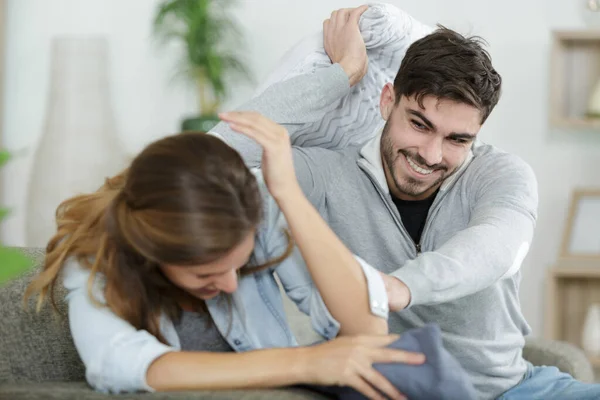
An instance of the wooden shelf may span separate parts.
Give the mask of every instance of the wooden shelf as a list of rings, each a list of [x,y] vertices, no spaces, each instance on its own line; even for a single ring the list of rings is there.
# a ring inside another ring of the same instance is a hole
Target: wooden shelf
[[[600,368],[600,356],[592,356],[588,355],[588,358],[591,364],[596,368]]]
[[[562,128],[585,129],[600,129],[600,119],[573,118],[552,118],[551,122],[553,126]]]
[[[581,30],[555,30],[552,35],[557,39],[563,41],[589,41],[600,40],[600,29],[585,29]]]
[[[597,268],[589,267],[571,267],[573,268],[565,267],[557,267],[551,271],[555,279],[558,278],[588,279],[600,279],[600,264]]]
[[[567,341],[581,348],[581,338],[583,325],[590,305],[600,302],[600,259],[593,259],[561,259],[556,267],[549,270],[547,278],[545,329],[547,339]],[[597,362],[600,369],[600,357],[595,357],[593,363]]]
[[[549,109],[550,121],[550,126],[577,130],[586,129],[600,130],[600,120],[587,118],[588,104],[592,93],[596,85],[600,80],[600,29],[590,29],[573,31],[561,30],[552,32],[552,48],[550,82],[550,105]]]

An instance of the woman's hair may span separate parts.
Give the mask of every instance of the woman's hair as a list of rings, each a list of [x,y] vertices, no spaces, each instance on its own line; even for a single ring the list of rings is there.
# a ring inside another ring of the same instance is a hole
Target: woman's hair
[[[63,202],[56,211],[57,232],[47,245],[43,269],[27,289],[25,299],[35,292],[39,292],[37,307],[38,311],[48,294],[55,309],[54,288],[61,270],[68,259],[75,259],[82,267],[92,270],[87,290],[92,301],[99,303],[91,293],[96,273],[101,273],[104,279],[103,292],[106,304],[116,314],[137,328],[146,330],[164,342],[159,327],[160,314],[164,312],[172,318],[178,318],[181,301],[200,302],[165,278],[159,266],[167,264],[195,266],[211,262],[227,254],[261,223],[262,215],[262,203],[258,183],[237,152],[217,138],[203,133],[183,133],[164,138],[148,145],[133,161],[127,170],[109,180],[95,193],[76,196]],[[243,269],[246,273],[281,262],[289,254],[293,246],[288,234],[288,248],[282,255],[264,265]]]

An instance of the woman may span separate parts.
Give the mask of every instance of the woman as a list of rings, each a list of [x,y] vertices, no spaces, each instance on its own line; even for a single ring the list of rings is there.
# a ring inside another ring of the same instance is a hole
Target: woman
[[[57,232],[48,245],[43,270],[27,291],[27,295],[40,291],[39,308],[63,272],[68,295],[69,317],[74,342],[85,365],[87,381],[98,390],[107,392],[268,387],[300,384],[349,385],[373,400],[383,398],[374,387],[393,398],[401,398],[399,393],[371,364],[394,362],[421,364],[423,355],[384,348],[397,338],[387,335],[387,323],[378,310],[370,307],[369,297],[386,290],[366,290],[380,283],[378,274],[356,258],[341,243],[302,194],[294,174],[289,139],[284,128],[257,114],[240,113],[240,120],[254,122],[236,125],[236,118],[228,119],[234,129],[255,139],[264,149],[262,174],[271,197],[262,186],[262,179],[249,171],[235,151],[214,136],[197,133],[178,134],[155,142],[143,150],[123,174],[108,180],[98,192],[66,200],[57,210]],[[300,309],[310,315],[314,329],[332,341],[300,349],[287,325],[274,272],[279,276],[288,295],[297,303]],[[371,336],[334,338],[338,336],[364,334]],[[322,300],[308,275],[308,270],[321,294]],[[292,236],[302,256],[293,248]]]

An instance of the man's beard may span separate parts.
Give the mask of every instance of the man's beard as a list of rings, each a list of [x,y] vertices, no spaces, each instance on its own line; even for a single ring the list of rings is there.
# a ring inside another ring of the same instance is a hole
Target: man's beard
[[[392,140],[389,135],[390,125],[390,120],[388,120],[384,127],[381,140],[381,151],[384,164],[391,176],[395,187],[398,192],[410,197],[419,197],[432,188],[438,185],[451,174],[447,175],[448,167],[443,164],[438,164],[431,166],[417,153],[412,153],[406,150],[394,151]],[[397,175],[395,165],[399,160],[401,154],[411,159],[417,164],[433,170],[441,170],[442,172],[437,180],[425,187],[422,182],[409,176],[405,177],[405,182],[401,182]]]

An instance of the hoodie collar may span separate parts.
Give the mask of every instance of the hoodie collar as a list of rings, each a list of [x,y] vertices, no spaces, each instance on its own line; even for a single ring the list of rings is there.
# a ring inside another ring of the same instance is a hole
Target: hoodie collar
[[[389,188],[386,179],[382,160],[380,147],[384,124],[378,128],[378,133],[361,148],[359,163],[367,169],[374,177],[379,185],[389,194]],[[470,163],[473,158],[473,153],[471,149],[463,163],[454,174],[445,180],[440,187],[441,192],[445,191],[452,186],[452,185]]]

